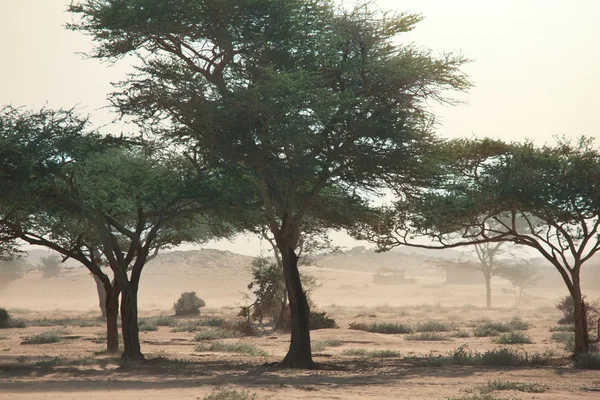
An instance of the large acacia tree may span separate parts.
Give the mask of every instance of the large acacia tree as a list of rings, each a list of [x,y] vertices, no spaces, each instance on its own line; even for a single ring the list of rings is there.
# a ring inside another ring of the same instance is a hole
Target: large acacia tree
[[[0,117],[0,145],[3,198],[1,203],[5,212],[0,223],[5,240],[22,240],[31,244],[45,246],[82,263],[102,282],[107,295],[107,328],[110,337],[109,350],[115,350],[119,292],[121,296],[120,309],[124,344],[123,359],[142,360],[137,321],[137,298],[142,269],[159,248],[187,241],[206,239],[229,233],[221,225],[216,210],[231,206],[240,196],[235,190],[244,188],[239,182],[234,182],[232,190],[223,190],[233,182],[224,183],[219,171],[205,172],[194,155],[178,156],[163,148],[158,149],[138,140],[132,145],[127,141],[101,136],[91,130],[87,120],[75,116],[73,112],[44,110],[34,113],[5,107]],[[112,281],[99,267],[104,263],[109,264],[113,277]]]
[[[419,15],[383,13],[366,4],[348,11],[338,9],[330,0],[80,0],[71,5],[70,11],[80,18],[69,27],[90,35],[96,44],[92,57],[114,61],[130,55],[139,59],[137,71],[124,80],[110,98],[119,112],[182,146],[197,149],[212,166],[235,166],[254,180],[256,190],[247,194],[262,200],[267,223],[281,255],[291,309],[291,344],[282,366],[308,368],[313,366],[309,329],[309,309],[298,272],[296,251],[304,218],[327,188],[337,187],[351,203],[364,206],[366,195],[380,190],[387,179],[395,175],[404,193],[421,184],[433,167],[425,161],[434,139],[431,134],[432,119],[426,108],[426,101],[451,102],[443,95],[446,89],[464,90],[470,84],[459,68],[466,60],[460,55],[445,54],[439,57],[415,46],[398,44],[397,35],[412,30],[421,19]]]
[[[358,236],[378,242],[385,249],[400,245],[416,245],[410,236],[419,233],[435,238],[444,248],[484,242],[496,243],[505,241],[528,247],[537,251],[557,269],[574,301],[575,331],[575,354],[589,351],[590,344],[600,340],[600,320],[598,324],[598,337],[593,341],[589,335],[586,306],[582,290],[581,269],[600,249],[600,151],[588,137],[575,142],[561,140],[555,145],[536,147],[530,143],[510,144],[488,140],[454,143],[455,162],[448,165],[446,179],[412,202],[399,201],[393,208],[385,210],[368,227],[362,226]]]

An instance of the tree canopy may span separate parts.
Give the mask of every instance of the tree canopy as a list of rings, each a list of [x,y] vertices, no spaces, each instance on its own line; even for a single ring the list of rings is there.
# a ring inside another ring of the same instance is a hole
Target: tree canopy
[[[256,183],[255,196],[263,203],[266,219],[281,252],[292,315],[292,341],[283,365],[311,367],[308,309],[297,270],[296,250],[304,218],[327,188],[337,188],[347,203],[363,206],[368,203],[365,195],[383,189],[385,181],[395,176],[405,193],[427,180],[436,166],[426,161],[436,140],[431,133],[432,117],[425,106],[429,99],[452,104],[445,90],[465,90],[471,85],[459,68],[467,61],[462,55],[445,54],[437,58],[429,51],[410,45],[398,45],[395,40],[399,34],[412,30],[421,19],[420,15],[382,13],[366,3],[351,10],[341,10],[328,0],[222,0],[195,2],[180,0],[84,0],[71,5],[70,11],[80,17],[70,28],[91,35],[96,44],[92,57],[115,61],[127,55],[134,55],[141,61],[137,71],[119,84],[110,99],[118,111],[143,126],[147,131],[199,152],[213,166],[225,165],[237,167]],[[321,215],[327,221],[331,215]]]

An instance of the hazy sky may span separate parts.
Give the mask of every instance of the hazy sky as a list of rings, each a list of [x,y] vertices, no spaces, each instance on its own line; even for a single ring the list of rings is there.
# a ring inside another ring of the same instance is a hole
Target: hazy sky
[[[446,137],[489,136],[511,140],[531,139],[539,143],[552,140],[553,135],[600,137],[600,131],[597,126],[600,107],[600,0],[516,0],[492,1],[470,0],[378,0],[382,9],[421,13],[425,18],[414,31],[404,35],[400,40],[430,48],[434,52],[461,52],[474,61],[464,68],[476,85],[467,95],[461,96],[468,104],[455,107],[432,106],[440,122],[438,133]],[[111,91],[110,82],[120,80],[128,69],[125,63],[110,67],[95,60],[87,60],[75,53],[89,51],[92,43],[87,36],[65,30],[63,26],[72,17],[64,11],[71,0],[0,0],[0,58],[0,105],[9,104],[31,108],[76,106],[91,115],[95,125],[104,125],[113,119],[106,107],[106,94]],[[222,244],[217,247],[247,254],[256,254],[258,243],[253,240],[241,239],[232,244]],[[340,236],[341,245],[352,245]],[[119,132],[122,127],[111,128]]]

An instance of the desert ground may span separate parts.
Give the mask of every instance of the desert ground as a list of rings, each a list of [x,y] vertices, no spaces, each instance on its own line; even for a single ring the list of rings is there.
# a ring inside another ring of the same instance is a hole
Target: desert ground
[[[86,270],[71,264],[65,266],[58,277],[43,279],[40,271],[32,270],[0,291],[0,307],[7,308],[13,318],[25,320],[27,327],[0,329],[0,399],[121,399],[199,399],[224,389],[244,391],[263,399],[600,399],[600,372],[591,370],[574,369],[563,344],[553,339],[560,313],[554,305],[567,291],[559,285],[539,284],[526,289],[522,304],[517,308],[508,283],[498,277],[493,280],[493,309],[485,309],[485,285],[481,284],[452,285],[443,283],[430,260],[417,255],[397,257],[407,266],[406,275],[417,282],[403,285],[376,285],[372,278],[378,266],[388,266],[395,260],[369,254],[369,266],[363,268],[345,258],[327,259],[301,270],[315,276],[320,286],[311,294],[317,309],[325,311],[336,320],[338,328],[312,331],[314,359],[320,368],[312,371],[281,370],[272,365],[285,355],[289,341],[288,333],[275,331],[267,324],[255,326],[255,334],[247,337],[219,326],[225,321],[235,321],[248,289],[250,257],[213,250],[167,253],[148,265],[142,276],[139,303],[141,318],[149,330],[140,332],[143,351],[148,361],[142,363],[127,363],[103,353],[104,322],[99,318],[95,283]],[[542,365],[513,366],[457,365],[444,362],[448,355],[465,345],[463,351],[483,353],[504,348],[530,361],[538,354],[546,360]],[[475,330],[490,321],[508,323],[516,319],[527,327],[519,332],[531,339],[531,344],[503,345],[496,343],[498,336],[474,336]],[[198,318],[172,318],[174,301],[185,291],[195,291],[207,304]],[[375,323],[405,324],[413,329],[412,333],[376,333],[348,328],[352,326],[369,326]],[[62,339],[59,343],[39,344],[30,343],[32,336],[51,331]],[[243,344],[241,351],[231,352],[211,347],[212,343]],[[598,285],[588,285],[585,290],[590,300],[600,297]],[[503,383],[512,382],[512,390],[500,390]]]

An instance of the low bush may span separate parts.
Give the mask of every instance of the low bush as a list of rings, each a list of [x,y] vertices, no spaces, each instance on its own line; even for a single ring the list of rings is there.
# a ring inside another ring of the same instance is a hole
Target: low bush
[[[198,331],[205,327],[219,327],[224,326],[227,322],[226,320],[219,318],[210,318],[206,319],[202,319],[192,320],[180,321],[171,325],[172,327],[171,332],[191,332]]]
[[[195,292],[184,292],[180,297],[174,305],[175,316],[194,316],[200,314],[200,308],[205,306],[205,302],[197,296]]]
[[[223,352],[236,353],[244,355],[255,356],[266,356],[269,354],[267,352],[251,344],[247,343],[240,342],[232,343],[218,342],[214,342],[209,344],[202,343],[196,346],[195,351],[200,352]]]
[[[410,335],[406,335],[404,338],[405,340],[420,341],[442,341],[449,340],[448,336],[445,335],[437,332],[433,332],[425,331],[427,332],[422,332],[415,334]]]
[[[375,322],[370,324],[362,323],[349,323],[349,329],[359,330],[364,331],[375,333],[390,334],[404,334],[413,333],[414,329],[410,325],[402,323],[379,323]]]
[[[24,344],[44,344],[61,342],[64,338],[63,337],[64,331],[54,330],[52,331],[46,331],[36,335],[31,335],[25,338]]]
[[[531,344],[533,343],[529,335],[519,331],[511,332],[503,334],[493,339],[493,342],[499,344]]]
[[[138,320],[138,327],[139,331],[144,332],[153,331],[157,331],[159,326],[155,324],[157,323],[152,319],[143,318]]]
[[[588,352],[586,353],[580,353],[575,356],[573,367],[577,369],[583,369],[600,370],[600,353],[594,352]]]
[[[216,328],[214,329],[210,329],[201,331],[196,334],[194,338],[195,341],[213,340],[230,338],[239,337],[240,335],[239,333],[234,331],[225,329]]]
[[[309,326],[310,330],[329,329],[333,329],[338,327],[334,319],[327,316],[325,311],[319,312],[312,312],[311,310],[310,315]]]
[[[197,400],[258,400],[258,396],[249,392],[245,391],[239,391],[231,389],[221,389],[211,394],[205,396],[201,399],[197,397]]]
[[[10,316],[7,310],[3,308],[0,308],[0,328],[8,328],[8,322],[10,318]]]
[[[418,323],[415,330],[418,332],[448,332],[456,329],[456,325],[452,323],[448,323],[436,320],[429,320],[419,323]]]
[[[356,348],[354,349],[346,349],[341,353],[346,356],[351,356],[367,358],[397,358],[401,356],[399,352],[391,350],[383,349],[385,350],[374,350],[370,351],[365,349]]]
[[[543,393],[547,390],[547,386],[535,383],[525,383],[510,381],[505,381],[498,379],[492,381],[488,381],[487,384],[479,388],[479,392],[484,394],[489,393],[493,391],[500,391],[505,390],[518,391],[528,393]]]
[[[529,329],[529,324],[523,321],[519,318],[514,318],[508,322],[498,322],[487,320],[482,321],[481,323],[473,328],[473,335],[477,337],[497,336],[501,333],[506,333],[521,330],[525,330]]]
[[[501,347],[481,353],[469,349],[467,345],[464,345],[446,355],[429,355],[424,363],[429,366],[440,365],[472,365],[495,366],[538,366],[551,364],[551,360],[549,354],[539,354],[537,353],[530,355],[522,350],[513,348]]]
[[[311,343],[311,347],[313,351],[318,352],[322,351],[329,347],[338,347],[343,345],[344,343],[343,341],[335,339],[326,339],[322,340],[318,340],[314,341]]]

